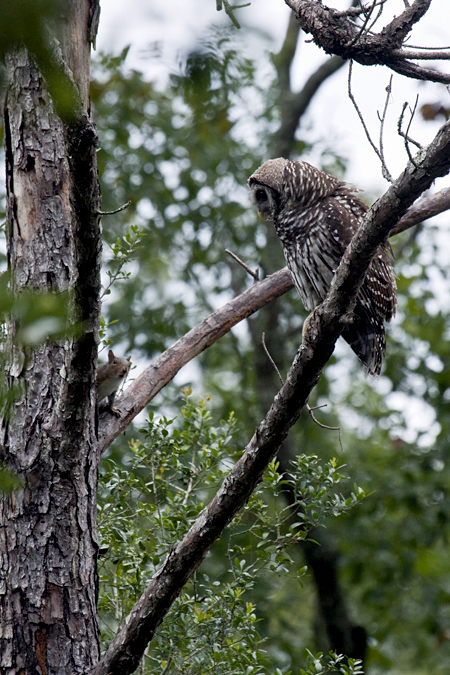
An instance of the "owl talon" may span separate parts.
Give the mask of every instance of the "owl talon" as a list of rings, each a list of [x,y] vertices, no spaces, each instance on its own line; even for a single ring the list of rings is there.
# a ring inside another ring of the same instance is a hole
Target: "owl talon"
[[[357,315],[353,312],[349,312],[341,317],[339,322],[345,325],[352,325],[357,319]]]
[[[306,345],[310,344],[314,340],[316,333],[316,329],[315,325],[321,309],[321,305],[318,305],[308,316],[305,320],[303,324],[302,331],[302,344]]]

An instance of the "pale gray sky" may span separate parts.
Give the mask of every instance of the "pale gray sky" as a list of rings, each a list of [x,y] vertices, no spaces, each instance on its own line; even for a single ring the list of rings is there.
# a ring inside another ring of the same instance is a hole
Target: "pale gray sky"
[[[185,53],[194,48],[211,23],[230,24],[224,12],[217,13],[214,0],[130,0],[125,4],[122,0],[108,0],[103,3],[97,48],[116,53],[127,44],[131,45],[128,63],[153,75],[164,76],[164,70],[172,68],[179,54]],[[371,192],[384,190],[387,185],[381,174],[379,161],[368,144],[360,122],[347,94],[347,68],[345,67],[331,78],[316,97],[303,123],[313,139],[323,139],[315,151],[316,159],[322,146],[337,146],[340,152],[349,158],[348,180]],[[397,121],[405,100],[414,105],[416,94],[420,95],[419,104],[435,100],[450,104],[450,95],[444,85],[423,84],[394,74],[392,95],[385,130],[385,149],[388,166],[394,178],[403,169],[407,158],[402,141],[397,134]],[[284,36],[290,11],[282,0],[252,0],[251,6],[237,11],[236,16],[245,28],[240,33],[243,49],[257,54],[267,48],[267,43],[259,39],[260,32],[267,32],[273,39],[273,51],[279,49]],[[377,111],[383,108],[386,95],[385,91],[391,72],[385,67],[364,67],[355,65],[353,79],[353,91],[374,140],[378,140],[379,130]],[[446,0],[432,0],[431,7],[426,16],[413,31],[409,42],[414,45],[433,46],[450,46],[450,2]],[[327,56],[312,44],[302,44],[292,72],[294,84],[299,87]],[[425,146],[431,140],[442,122],[424,123],[417,114],[410,134]],[[388,0],[383,16],[384,26],[393,14],[399,14],[404,8],[404,0]],[[164,57],[158,61],[148,58],[149,44],[159,42]],[[348,6],[348,0],[334,0],[330,5],[342,9]],[[440,62],[439,67],[450,70],[449,62]],[[315,158],[313,154],[309,159],[314,164]]]

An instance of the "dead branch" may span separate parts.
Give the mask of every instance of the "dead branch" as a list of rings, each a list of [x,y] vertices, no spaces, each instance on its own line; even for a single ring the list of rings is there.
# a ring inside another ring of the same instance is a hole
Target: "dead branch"
[[[384,115],[381,121],[380,134],[380,148],[377,147],[373,141],[361,111],[354,96],[351,88],[352,70],[353,62],[350,60],[348,74],[348,95],[355,109],[363,127],[367,139],[380,161],[382,170],[382,175],[388,182],[392,183],[393,179],[389,171],[385,161],[382,142],[383,134],[384,121],[391,90],[391,86],[392,82],[390,82],[387,91],[387,96]]]
[[[368,20],[376,5],[382,9],[382,3],[374,3],[364,10],[365,19],[361,28],[345,13],[339,12],[313,0],[285,0],[286,4],[293,10],[302,29],[312,36],[314,43],[327,53],[339,56],[344,60],[351,59],[363,65],[384,65],[399,73],[408,77],[447,84],[450,83],[450,74],[422,67],[409,60],[420,58],[414,52],[409,56],[408,51],[403,49],[405,40],[412,28],[425,14],[432,0],[415,0],[411,6],[406,6],[404,12],[394,19],[378,33],[372,33],[373,23],[368,27]]]
[[[282,377],[277,365],[276,364],[274,360],[269,351],[265,341],[265,333],[263,333],[262,336],[262,342],[264,350],[276,373],[277,373],[281,386],[284,384],[284,380]]]
[[[409,136],[408,136],[407,132],[403,132],[402,128],[404,116],[406,110],[408,106],[408,102],[404,102],[402,110],[398,122],[397,126],[397,130],[399,135],[404,138],[405,145],[408,149],[408,142],[414,144],[418,149],[422,148],[421,144],[416,141]],[[408,128],[410,127],[412,120],[412,114],[411,119]],[[418,102],[416,98],[416,107]]]
[[[382,159],[382,163],[387,172],[387,168],[384,153],[384,144],[383,142],[384,128],[388,106],[391,98],[392,88],[392,82],[393,76],[391,75],[389,83],[386,88],[386,97],[385,104],[381,116],[378,110],[377,112],[378,118],[380,122],[379,145],[380,153]],[[388,172],[390,178],[390,182],[392,182],[392,177],[390,177],[390,172]]]
[[[432,51],[432,49],[419,48],[415,50],[407,48],[408,49],[395,50],[394,49],[392,53],[395,57],[404,59],[425,60],[450,60],[450,51],[440,50]]]
[[[98,209],[97,214],[101,216],[112,215],[122,211],[129,207],[131,204],[131,200],[130,200],[126,202],[126,203],[119,207],[113,210],[109,211],[103,211],[99,210]]]
[[[409,141],[410,137],[409,134],[413,119],[418,105],[419,95],[417,94],[415,103],[413,109],[410,108],[411,114],[409,122],[404,136],[405,146],[406,151],[409,159],[412,164],[417,167],[415,160],[413,157],[409,147]]]
[[[211,546],[246,502],[293,425],[298,418],[320,376],[321,371],[333,352],[335,343],[342,329],[341,317],[351,311],[368,267],[379,244],[384,241],[393,227],[422,192],[430,187],[436,178],[447,174],[450,169],[450,120],[442,127],[421,159],[419,168],[409,165],[382,197],[372,206],[345,253],[334,277],[329,294],[311,322],[311,331],[308,341],[298,352],[285,382],[240,458],[216,494],[181,541],[170,553],[135,606],[97,666],[92,670],[92,675],[126,675],[134,671],[147,645],[183,586],[203,560]]]
[[[230,250],[225,248],[225,252],[232,258],[240,265],[244,268],[247,273],[252,277],[254,281],[258,281],[259,279],[259,271],[257,267],[255,270],[251,270],[251,268],[245,263],[234,253]]]
[[[209,316],[171,346],[148,367],[125,391],[116,402],[122,416],[118,418],[104,414],[99,421],[99,444],[100,452],[104,451],[120,433],[123,433],[130,422],[177,373],[183,366],[227,333],[232,327],[293,287],[289,271],[285,268],[257,283],[246,291]]]
[[[318,406],[311,408],[307,402],[306,407],[313,421],[320,427],[327,430],[338,431],[338,437],[340,448],[342,453],[344,453],[344,447],[343,449],[341,429],[339,426],[332,426],[326,425],[318,421],[314,414],[315,410],[322,408],[326,406],[326,404]]]

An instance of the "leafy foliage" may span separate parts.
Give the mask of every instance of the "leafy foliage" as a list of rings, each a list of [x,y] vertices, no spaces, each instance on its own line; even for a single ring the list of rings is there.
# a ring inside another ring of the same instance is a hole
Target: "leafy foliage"
[[[281,478],[273,461],[259,487],[218,546],[223,552],[218,557],[213,550],[177,601],[147,653],[148,668],[153,672],[196,673],[212,672],[257,673],[270,661],[257,630],[257,608],[249,599],[249,594],[261,575],[287,575],[301,583],[307,568],[297,566],[289,551],[329,514],[339,515],[363,498],[362,490],[346,499],[334,491],[344,478],[334,460],[322,466],[316,457],[298,457],[290,476]],[[171,549],[186,533],[224,478],[236,454],[232,445],[237,422],[233,415],[216,427],[204,400],[194,405],[187,391],[179,422],[163,418],[157,421],[151,412],[143,431],[144,441],[132,441],[130,467],[126,471],[111,460],[106,460],[102,473],[99,500],[99,524],[102,542],[99,571],[101,584],[100,608],[105,640],[110,639]],[[294,510],[286,506],[283,494],[284,489],[293,489],[298,496],[298,503]]]
[[[316,675],[323,672],[330,673],[335,672],[342,673],[342,675],[363,675],[362,664],[360,660],[356,659],[349,659],[345,662],[344,657],[331,652],[326,656],[320,652],[314,655],[308,649],[308,669],[300,669],[301,675]]]

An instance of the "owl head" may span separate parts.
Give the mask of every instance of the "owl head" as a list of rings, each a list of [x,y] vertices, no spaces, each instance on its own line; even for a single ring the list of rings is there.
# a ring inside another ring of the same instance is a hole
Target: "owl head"
[[[317,169],[304,161],[292,161],[280,158],[267,161],[252,174],[248,181],[251,199],[257,208],[260,216],[265,220],[274,222],[281,210],[291,206],[297,209],[301,207],[306,208],[316,203],[325,197],[334,193],[346,185],[342,181]]]

